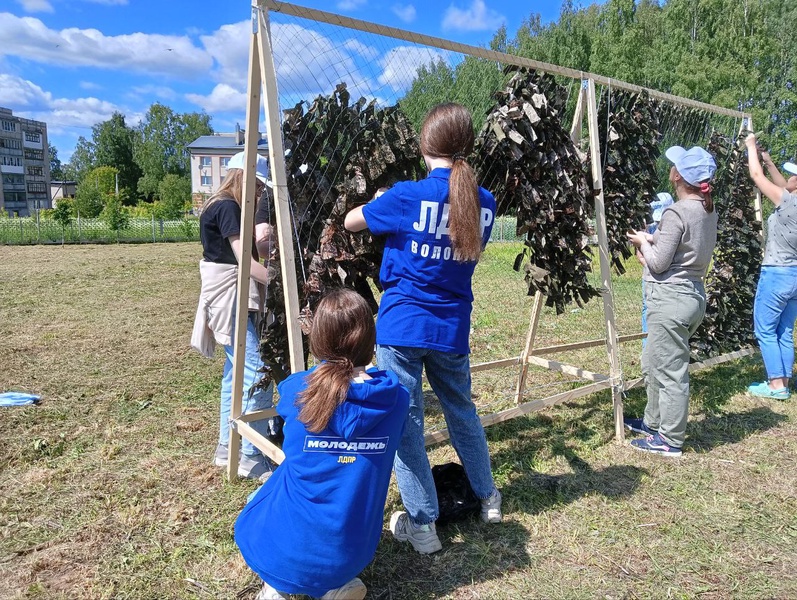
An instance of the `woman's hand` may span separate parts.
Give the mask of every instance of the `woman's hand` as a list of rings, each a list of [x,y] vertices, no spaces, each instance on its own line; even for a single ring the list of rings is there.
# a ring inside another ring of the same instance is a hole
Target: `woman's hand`
[[[745,140],[745,144],[749,150],[757,150],[756,145],[757,147],[757,141],[756,137],[754,133],[749,133]]]
[[[634,231],[632,232],[628,232],[627,235],[628,239],[638,248],[639,248],[645,244],[649,244],[652,240],[652,236],[644,231]]]

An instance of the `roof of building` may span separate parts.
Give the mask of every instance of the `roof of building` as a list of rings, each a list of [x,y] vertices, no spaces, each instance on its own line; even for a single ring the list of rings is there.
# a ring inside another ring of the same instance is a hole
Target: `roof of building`
[[[236,144],[236,134],[217,134],[215,135],[201,136],[186,146],[192,150],[202,149],[203,150],[214,150],[229,151],[233,154],[244,149],[244,144]],[[258,147],[268,148],[268,140],[262,137],[258,142]]]

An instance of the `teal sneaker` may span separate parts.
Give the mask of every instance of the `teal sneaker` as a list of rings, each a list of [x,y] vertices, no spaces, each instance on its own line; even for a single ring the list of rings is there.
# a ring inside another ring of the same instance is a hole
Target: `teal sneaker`
[[[776,390],[772,389],[767,382],[751,384],[747,389],[748,393],[754,396],[782,400],[786,400],[790,398],[790,393],[789,388],[784,388]]]

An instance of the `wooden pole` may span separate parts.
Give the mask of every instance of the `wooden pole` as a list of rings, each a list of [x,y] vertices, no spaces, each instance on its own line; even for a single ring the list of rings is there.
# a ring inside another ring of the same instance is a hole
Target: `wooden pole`
[[[582,82],[580,82],[579,93],[576,107],[570,131],[570,136],[573,142],[576,146],[578,148],[581,142],[584,109],[586,90]]]
[[[265,90],[265,99],[264,103],[266,115],[271,177],[274,184],[273,188],[281,270],[285,297],[286,321],[288,332],[290,362],[292,372],[296,373],[305,370],[303,344],[299,318],[300,309],[298,295],[292,225],[282,136],[277,83],[272,48],[267,9],[258,9],[256,1],[253,5],[253,11],[259,14],[256,38],[259,48],[259,63]]]
[[[592,175],[595,198],[595,212],[599,251],[602,285],[601,284],[606,328],[606,342],[610,365],[610,372],[616,440],[621,442],[624,438],[622,392],[622,373],[620,363],[618,337],[615,320],[611,275],[611,264],[609,252],[602,177],[602,163],[601,159],[595,81],[590,78],[587,83],[588,122]]]
[[[248,93],[244,152],[243,195],[242,199],[240,236],[241,244],[241,253],[238,271],[236,302],[236,323],[235,327],[230,418],[232,422],[241,415],[245,364],[246,341],[249,311],[249,295],[255,208],[257,148],[259,139],[259,107],[261,91],[261,81],[258,56],[257,34],[254,30],[250,42]],[[235,428],[231,426],[229,435],[227,475],[230,480],[237,476],[239,454],[241,439]]]
[[[538,290],[535,295],[530,317],[529,327],[525,344],[520,360],[520,368],[516,390],[516,404],[521,404],[525,388],[528,369],[529,364],[528,359],[532,349],[543,304],[544,295]]]

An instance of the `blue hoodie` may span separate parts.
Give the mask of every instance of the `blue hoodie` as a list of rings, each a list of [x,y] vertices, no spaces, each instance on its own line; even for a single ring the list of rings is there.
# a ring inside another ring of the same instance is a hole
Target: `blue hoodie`
[[[285,460],[245,507],[235,523],[235,539],[246,562],[262,579],[280,592],[318,597],[345,584],[360,573],[373,558],[381,535],[384,508],[393,462],[409,408],[409,394],[392,371],[368,371],[372,379],[350,385],[347,400],[338,407],[325,430],[316,434],[309,432],[298,418],[297,395],[306,388],[305,378],[312,370],[291,375],[279,385],[280,401],[276,410],[285,419],[283,448]]]

